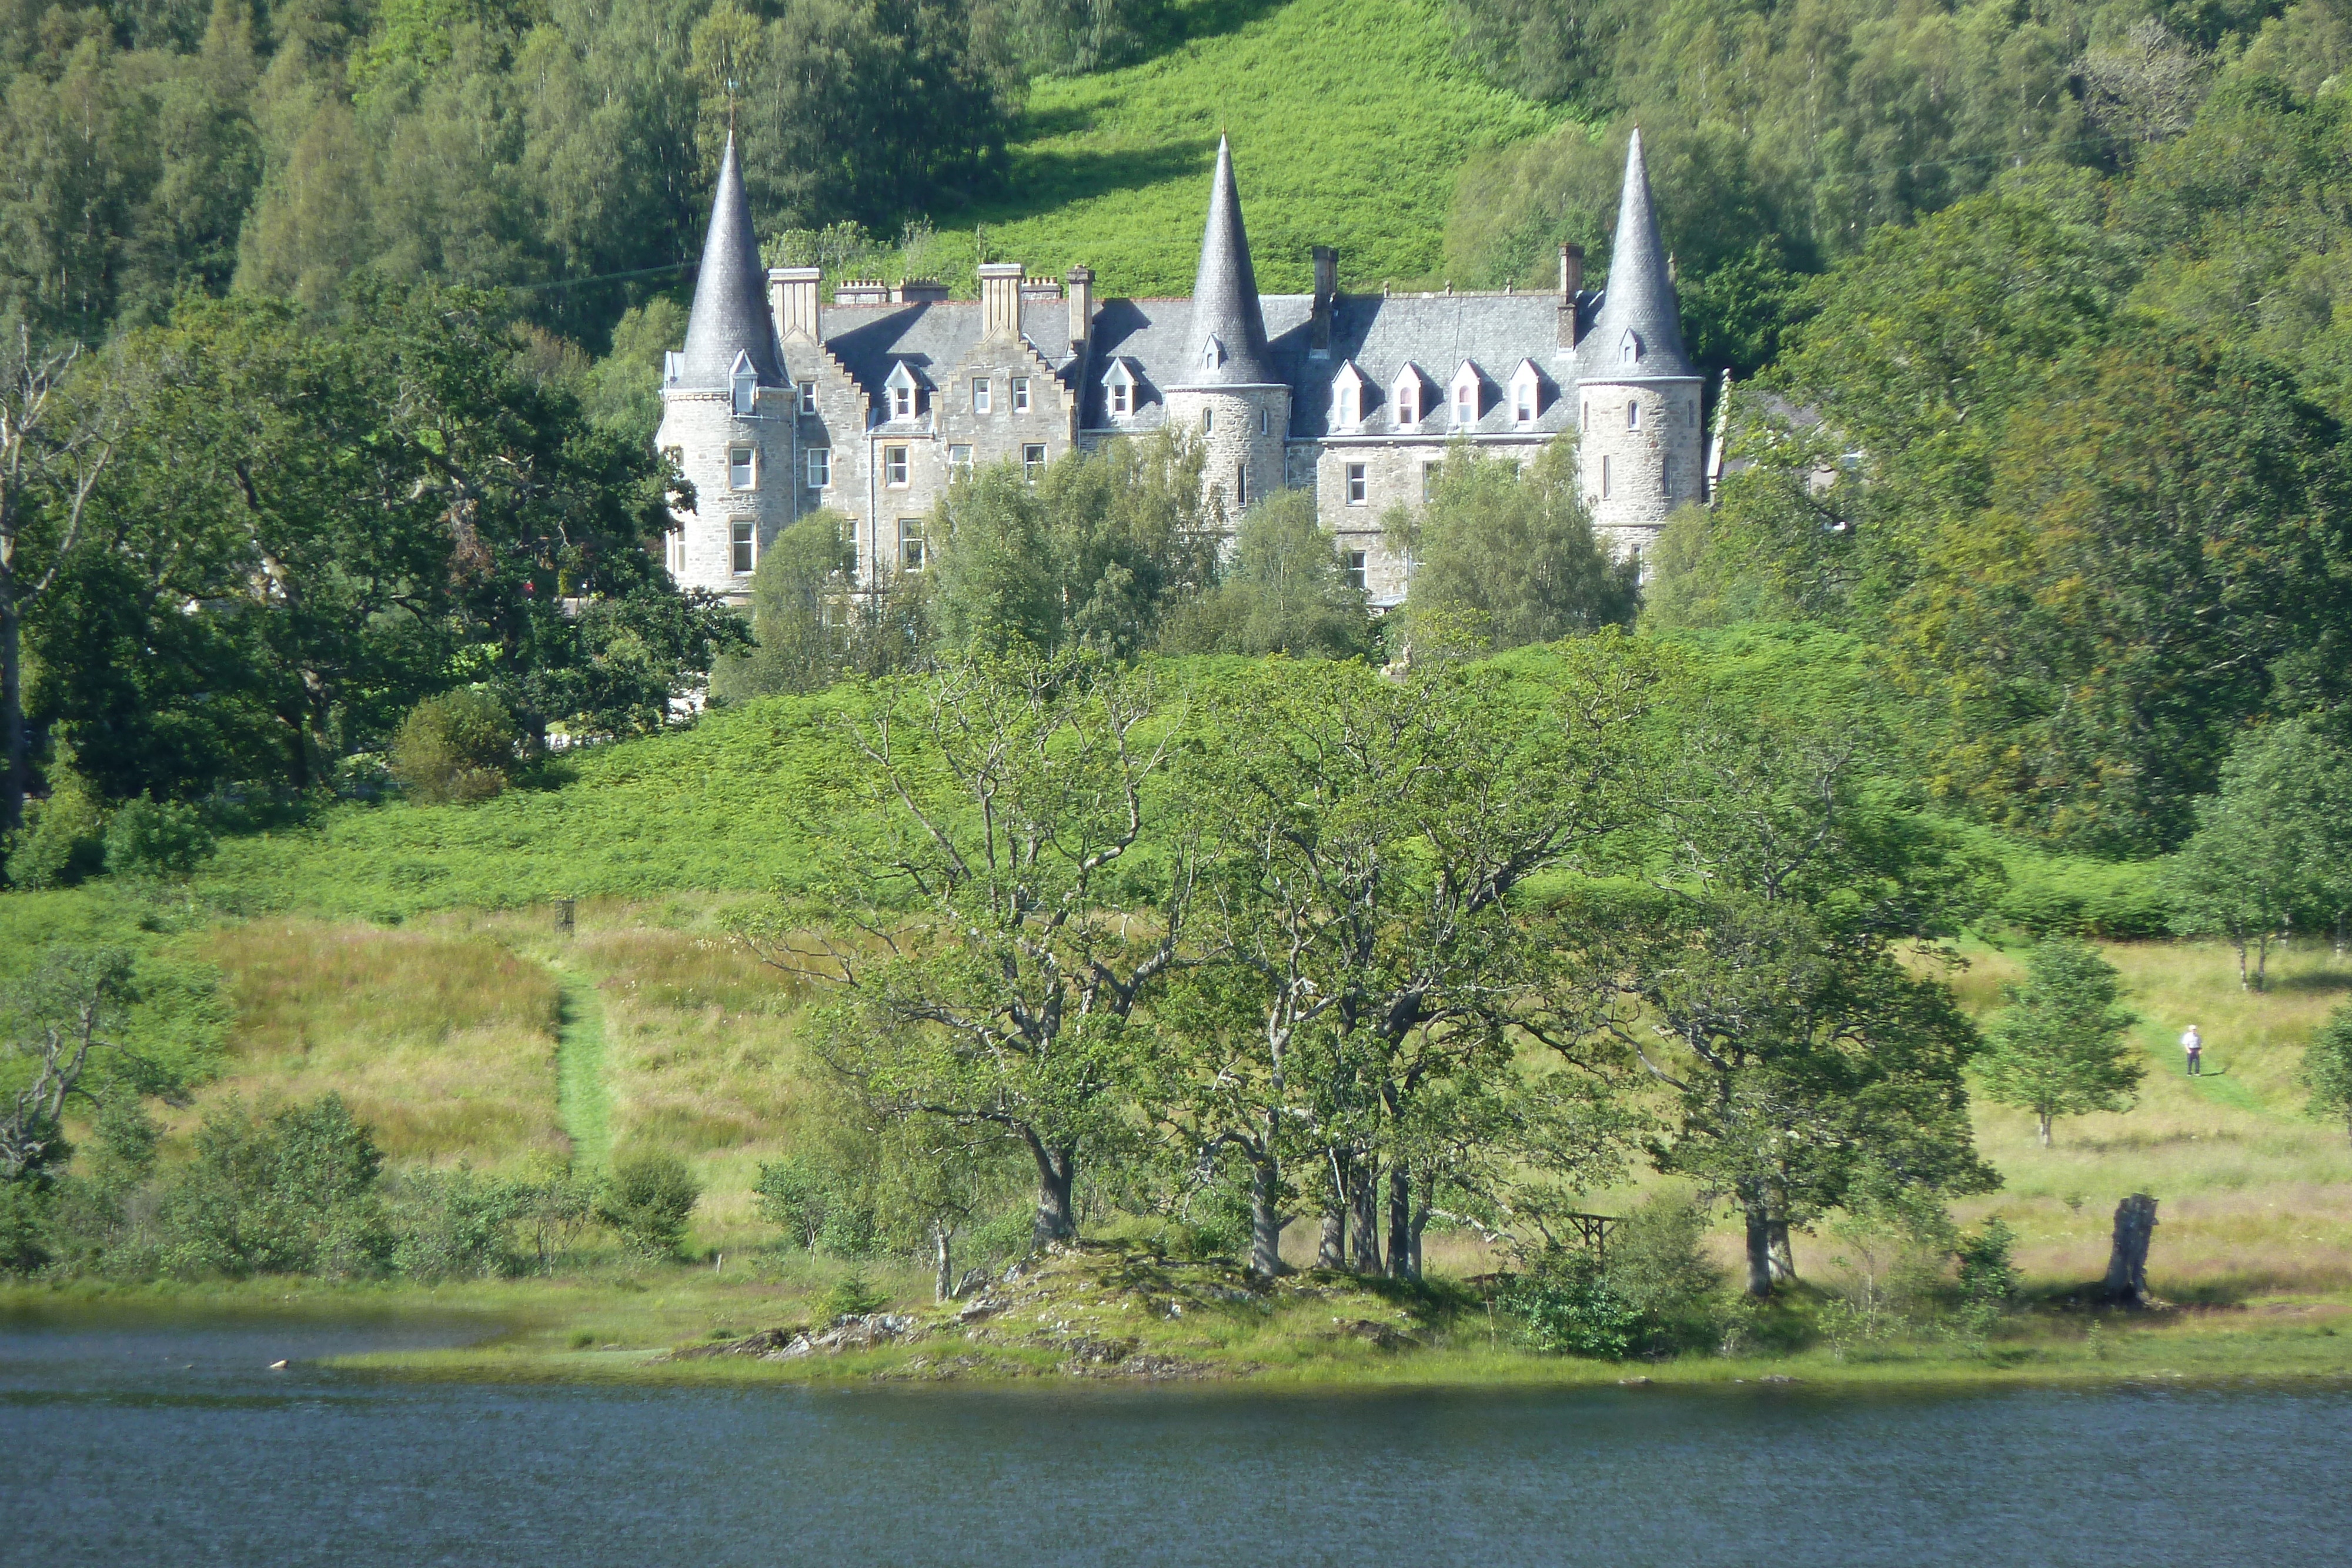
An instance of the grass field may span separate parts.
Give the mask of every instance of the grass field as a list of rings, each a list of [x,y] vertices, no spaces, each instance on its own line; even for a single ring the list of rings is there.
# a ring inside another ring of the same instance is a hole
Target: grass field
[[[1188,0],[1181,41],[1154,57],[1123,69],[1035,85],[1013,152],[1008,197],[970,214],[943,215],[938,246],[949,276],[969,271],[977,225],[991,260],[1017,260],[1048,275],[1081,261],[1095,268],[1101,294],[1183,296],[1192,289],[1214,150],[1221,131],[1231,137],[1259,284],[1270,292],[1309,289],[1312,245],[1337,245],[1344,285],[1372,291],[1385,279],[1427,284],[1441,265],[1443,233],[1457,172],[1473,152],[1546,132],[1559,122],[1556,112],[1484,85],[1454,57],[1442,0]]]

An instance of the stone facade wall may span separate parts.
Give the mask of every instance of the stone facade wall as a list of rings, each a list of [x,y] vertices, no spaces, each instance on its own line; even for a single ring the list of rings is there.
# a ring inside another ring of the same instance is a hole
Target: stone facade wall
[[[1189,431],[1205,450],[1203,482],[1208,491],[1221,501],[1229,518],[1238,521],[1237,479],[1246,470],[1246,499],[1255,500],[1290,482],[1286,442],[1290,411],[1290,389],[1276,386],[1208,390],[1171,390],[1165,393],[1167,422],[1173,427]],[[1204,416],[1213,414],[1213,425],[1204,430]]]
[[[729,392],[664,391],[664,416],[656,436],[656,448],[676,453],[683,474],[696,492],[695,510],[677,513],[683,550],[666,559],[680,586],[717,592],[748,603],[750,575],[737,576],[732,564],[732,525],[740,518],[753,521],[757,553],[799,514],[793,488],[799,452],[792,394],[782,389],[761,388],[753,417],[736,414]],[[737,491],[730,483],[730,450],[748,446],[755,452],[752,488]]]
[[[1669,515],[1679,507],[1702,499],[1705,434],[1700,417],[1700,382],[1684,381],[1585,384],[1576,391],[1580,405],[1580,468],[1582,489],[1598,537],[1621,552],[1633,548],[1646,552]],[[1639,405],[1638,428],[1629,428],[1627,406]]]

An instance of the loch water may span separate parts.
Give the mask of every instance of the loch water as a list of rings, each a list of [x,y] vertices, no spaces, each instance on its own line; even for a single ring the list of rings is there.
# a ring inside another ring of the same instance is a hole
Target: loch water
[[[665,1389],[409,1383],[318,1365],[337,1354],[462,1341],[447,1322],[137,1323],[0,1317],[0,1563],[54,1568],[131,1564],[422,1568],[761,1568],[765,1565],[1294,1564],[2315,1564],[2352,1562],[2352,1392],[2339,1387],[1830,1394],[1799,1385],[1686,1391],[1268,1393],[1232,1387]]]

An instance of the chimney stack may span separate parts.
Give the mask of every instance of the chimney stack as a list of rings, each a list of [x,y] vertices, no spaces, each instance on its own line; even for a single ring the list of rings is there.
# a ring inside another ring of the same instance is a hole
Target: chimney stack
[[[1572,349],[1577,346],[1579,330],[1577,309],[1578,296],[1582,290],[1584,248],[1577,243],[1568,242],[1560,246],[1560,301],[1559,308],[1559,343],[1560,347]]]
[[[768,274],[772,313],[779,340],[792,341],[796,334],[813,342],[817,340],[821,270],[814,267],[771,268]]]
[[[985,263],[977,267],[982,305],[982,340],[987,341],[1010,341],[1020,337],[1020,298],[1025,269],[1021,263]]]
[[[1073,351],[1082,352],[1090,337],[1094,304],[1093,290],[1094,275],[1088,267],[1079,263],[1067,268],[1066,277],[1069,319],[1069,333]]]
[[[1312,246],[1313,294],[1310,335],[1310,354],[1317,358],[1328,358],[1330,349],[1337,293],[1338,250],[1331,246]]]

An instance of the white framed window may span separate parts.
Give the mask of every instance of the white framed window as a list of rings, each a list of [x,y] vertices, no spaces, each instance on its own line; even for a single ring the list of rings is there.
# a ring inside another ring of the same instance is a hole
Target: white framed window
[[[1342,426],[1354,427],[1361,423],[1360,393],[1353,385],[1341,388],[1338,395],[1338,418]]]
[[[733,576],[751,576],[756,569],[757,542],[755,520],[751,518],[735,518],[730,520],[730,566]]]
[[[1026,444],[1022,448],[1022,463],[1024,479],[1033,484],[1041,477],[1047,460],[1047,449],[1044,444]]]
[[[1601,499],[1611,498],[1612,479],[1612,458],[1604,454],[1601,459],[1600,480],[1600,488],[1599,493]]]
[[[1123,381],[1112,382],[1109,391],[1109,409],[1114,415],[1124,416],[1131,413],[1131,388]]]
[[[1363,463],[1349,463],[1345,465],[1345,485],[1346,505],[1352,506],[1366,506],[1368,499],[1368,465]]]
[[[828,487],[831,482],[830,450],[826,447],[812,447],[805,451],[805,481],[807,488],[821,489]]]
[[[974,377],[971,385],[972,412],[978,415],[984,415],[992,412],[992,386],[989,377]]]
[[[1215,411],[1212,408],[1204,408],[1202,413],[1201,428],[1204,434],[1213,434],[1215,427]]]
[[[1457,385],[1454,394],[1454,421],[1457,425],[1467,425],[1475,423],[1477,418],[1477,393],[1475,386],[1465,383]]]
[[[893,417],[898,419],[912,418],[915,412],[915,392],[912,385],[901,385],[891,389]]]
[[[686,547],[684,528],[673,528],[665,535],[665,559],[667,568],[674,577],[682,574],[685,569]]]
[[[898,522],[900,569],[904,571],[916,572],[923,570],[926,564],[924,522],[920,517],[900,517]]]
[[[1419,402],[1419,388],[1410,377],[1399,382],[1395,390],[1396,422],[1401,425],[1418,423],[1422,415]]]
[[[1630,432],[1638,432],[1641,428],[1641,406],[1637,399],[1627,403],[1625,413],[1625,428]]]
[[[1349,550],[1345,554],[1345,570],[1347,580],[1349,586],[1359,591],[1365,591],[1368,588],[1367,552],[1360,550]]]
[[[1028,413],[1031,408],[1030,377],[1012,377],[1013,412],[1016,413]]]
[[[973,465],[973,448],[968,444],[953,444],[948,448],[948,460],[951,477],[959,476],[969,476]]]
[[[909,482],[908,446],[902,444],[888,444],[883,448],[883,462],[885,484],[890,487],[906,487]]]
[[[1533,390],[1522,388],[1518,392],[1516,400],[1515,415],[1516,422],[1522,424],[1531,423],[1536,417],[1535,400]]]
[[[729,486],[735,491],[750,491],[756,488],[757,476],[756,448],[750,446],[731,446],[728,455]]]
[[[817,413],[816,384],[814,381],[802,381],[797,383],[798,403],[798,412],[804,415],[814,415]]]

